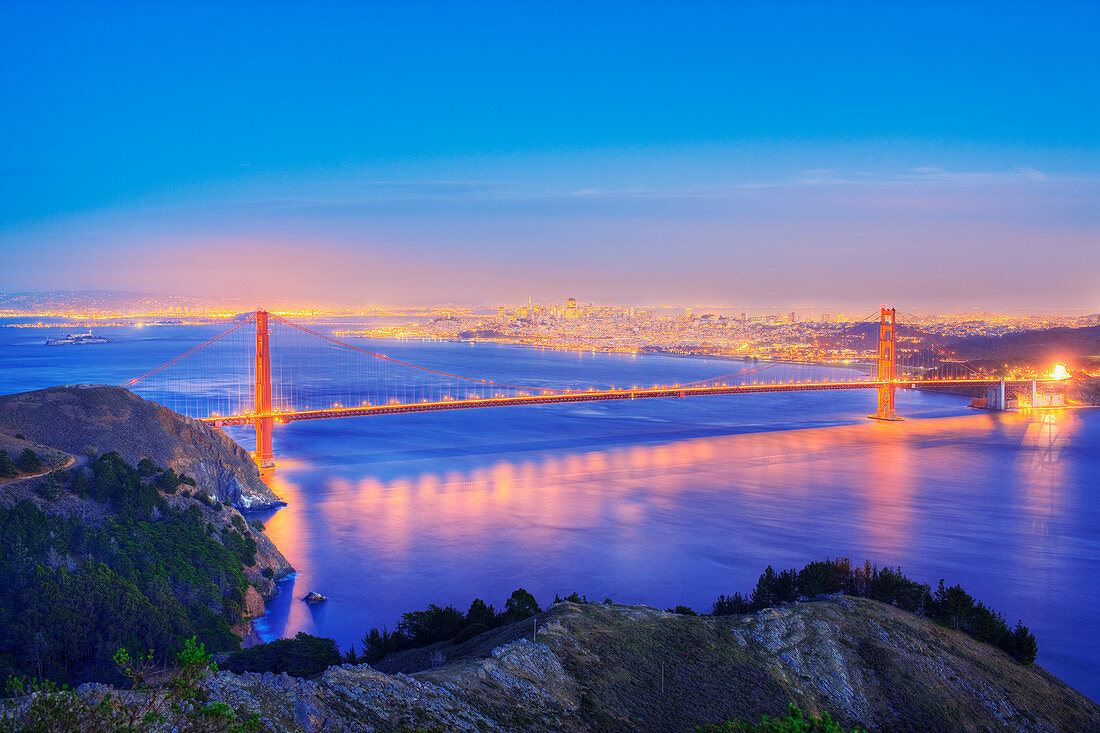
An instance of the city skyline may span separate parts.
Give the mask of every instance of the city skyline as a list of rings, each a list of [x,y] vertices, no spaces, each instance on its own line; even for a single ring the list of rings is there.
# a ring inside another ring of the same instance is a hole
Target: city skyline
[[[1,85],[15,114],[0,119],[0,148],[6,161],[0,210],[1,291],[108,289],[358,304],[551,301],[570,296],[593,302],[804,306],[838,311],[887,302],[926,312],[1100,311],[1100,113],[1090,89],[1098,64],[1090,35],[1098,10],[1083,2],[1039,10],[1023,5],[789,5],[766,8],[697,6],[695,13],[673,13],[665,6],[368,5],[304,10],[293,5],[240,5],[230,8],[11,4],[3,9]]]

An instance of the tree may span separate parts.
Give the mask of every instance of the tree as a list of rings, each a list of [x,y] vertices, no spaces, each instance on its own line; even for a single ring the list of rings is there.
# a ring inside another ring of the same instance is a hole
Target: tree
[[[361,659],[370,664],[374,664],[383,658],[387,653],[397,650],[398,646],[396,637],[397,633],[391,633],[384,627],[380,632],[378,628],[372,628],[368,634],[363,637],[361,644],[363,651]]]
[[[90,488],[90,484],[84,472],[80,468],[75,468],[70,473],[71,479],[70,486],[70,490],[75,494],[81,498],[86,498]]]
[[[170,494],[175,493],[180,483],[179,477],[173,469],[169,468],[159,475],[155,480],[157,487]]]
[[[749,613],[751,609],[749,601],[740,592],[736,592],[731,596],[727,596],[723,595],[719,596],[712,606],[711,615],[717,616],[734,615]]]
[[[491,628],[499,623],[497,614],[491,605],[487,605],[482,599],[476,598],[471,604],[465,616],[466,625],[481,624],[489,628]]]
[[[10,478],[15,476],[17,472],[15,463],[7,452],[6,450],[0,449],[0,478]]]
[[[1014,630],[1010,632],[1000,644],[1001,648],[1022,664],[1029,665],[1034,662],[1037,655],[1037,643],[1035,638],[1030,632],[1019,620]]]
[[[785,570],[777,574],[770,564],[759,577],[756,586],[751,595],[752,610],[759,610],[775,606],[785,602],[792,602],[798,599],[797,580],[797,573],[793,570]]]
[[[523,588],[519,588],[512,593],[505,605],[505,615],[507,622],[512,623],[524,620],[539,613],[540,609],[535,598]]]
[[[44,499],[51,502],[55,501],[62,495],[63,491],[62,487],[57,478],[57,472],[50,472],[46,477],[44,481],[36,488],[36,492]]]
[[[225,665],[226,669],[237,673],[248,672],[270,672],[278,674],[284,672],[295,677],[308,677],[322,672],[329,667],[343,663],[345,659],[333,639],[313,636],[300,631],[293,639],[282,639],[267,643],[259,644],[231,655]]]
[[[25,448],[16,461],[17,466],[21,471],[29,473],[40,470],[42,466],[41,460],[36,452],[29,448]]]
[[[464,625],[463,615],[452,606],[442,607],[431,603],[427,610],[404,613],[397,629],[407,636],[415,646],[419,646],[451,639],[457,635]]]
[[[934,597],[940,620],[951,625],[953,629],[958,630],[965,622],[969,615],[974,604],[973,598],[958,585],[946,589],[942,578]]]

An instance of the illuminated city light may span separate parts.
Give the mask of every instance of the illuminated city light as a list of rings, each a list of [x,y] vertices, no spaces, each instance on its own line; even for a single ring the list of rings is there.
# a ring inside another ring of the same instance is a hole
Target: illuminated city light
[[[1046,376],[1051,379],[1060,380],[1068,379],[1072,376],[1064,364],[1055,364],[1051,370]]]

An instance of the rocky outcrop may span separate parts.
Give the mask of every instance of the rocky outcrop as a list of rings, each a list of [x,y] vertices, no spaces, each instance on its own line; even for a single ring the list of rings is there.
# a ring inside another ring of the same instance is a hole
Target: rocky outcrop
[[[580,716],[581,690],[547,646],[523,640],[493,650],[488,658],[430,677],[387,675],[366,665],[332,667],[315,680],[304,680],[283,675],[218,673],[206,684],[210,696],[244,713],[259,712],[263,726],[280,731],[319,730],[375,731],[437,729],[452,731],[549,730],[562,731],[588,730]]]
[[[685,731],[701,723],[782,714],[790,701],[811,712],[826,710],[848,726],[862,725],[873,731],[1035,731],[1100,730],[1100,707],[1037,666],[1023,667],[1001,651],[890,606],[863,599],[835,597],[828,600],[787,606],[740,617],[692,617],[642,607],[559,603],[541,618],[536,643],[524,638],[496,647],[479,657],[416,673],[387,675],[366,665],[333,667],[313,681],[275,675],[218,673],[206,683],[209,695],[245,714],[258,713],[264,726],[277,731],[391,731],[415,729],[466,731]]]
[[[116,451],[128,462],[135,465],[143,458],[194,478],[199,487],[220,501],[245,510],[275,506],[282,503],[260,478],[259,472],[248,453],[222,431],[199,421],[182,416],[119,387],[82,385],[52,388],[0,397],[0,433],[8,435],[22,434],[29,440],[78,455]]]

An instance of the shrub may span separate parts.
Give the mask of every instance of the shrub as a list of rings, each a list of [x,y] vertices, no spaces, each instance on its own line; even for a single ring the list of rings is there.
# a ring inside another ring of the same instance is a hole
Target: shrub
[[[718,724],[709,724],[697,727],[698,733],[849,733],[848,729],[833,721],[827,711],[817,715],[812,715],[807,718],[797,706],[790,702],[786,716],[769,719],[767,715],[762,716],[760,722],[755,724],[737,720]],[[861,728],[852,728],[850,733],[866,733]]]
[[[25,448],[20,455],[16,462],[17,467],[22,471],[28,473],[40,470],[42,467],[41,459],[35,451],[29,448]]]
[[[87,499],[90,489],[90,484],[87,476],[84,470],[78,468],[74,468],[69,472],[70,480],[70,491],[83,499]]]
[[[158,488],[167,493],[171,494],[176,492],[180,484],[179,477],[173,469],[168,468],[157,476],[155,483]]]
[[[747,613],[752,610],[749,600],[737,592],[730,596],[720,595],[712,606],[711,615],[717,616],[734,615]]]
[[[441,607],[432,603],[426,610],[404,613],[397,629],[393,632],[383,629],[373,628],[364,636],[361,643],[363,650],[362,659],[368,663],[375,663],[390,653],[448,640],[459,643],[485,631],[528,618],[539,612],[539,607],[533,596],[523,589],[516,589],[506,603],[505,613],[497,613],[492,605],[487,604],[481,599],[475,599],[465,615],[451,606]]]
[[[576,591],[570,594],[570,595],[563,598],[556,594],[554,601],[555,603],[562,602],[567,602],[579,604],[587,604],[588,602],[586,596],[579,595]]]
[[[0,449],[0,478],[10,478],[15,476],[17,472],[15,463],[7,452],[6,450]]]
[[[50,472],[46,477],[36,488],[36,493],[45,500],[51,502],[56,501],[63,494],[63,489],[57,477],[56,472]]]
[[[125,648],[117,649],[112,663],[139,694],[125,694],[108,689],[101,698],[88,700],[73,691],[50,682],[28,682],[22,678],[13,678],[10,684],[12,693],[31,696],[27,705],[9,707],[0,719],[0,732],[17,731],[142,731],[158,729],[239,733],[259,731],[259,717],[255,715],[243,720],[227,704],[207,701],[198,683],[218,669],[202,643],[193,638],[187,639],[171,667],[156,663],[150,654],[131,655]],[[158,680],[157,688],[148,682],[155,674]]]
[[[249,567],[255,564],[255,554],[257,550],[257,545],[254,538],[245,536],[233,529],[227,527],[222,530],[222,544],[237,556],[240,560],[242,564]]]
[[[344,658],[334,640],[310,635],[300,631],[293,639],[283,639],[255,646],[232,654],[225,664],[225,668],[236,673],[249,672],[271,672],[275,674],[284,673],[298,677],[307,677],[321,673],[331,666],[341,664]]]

